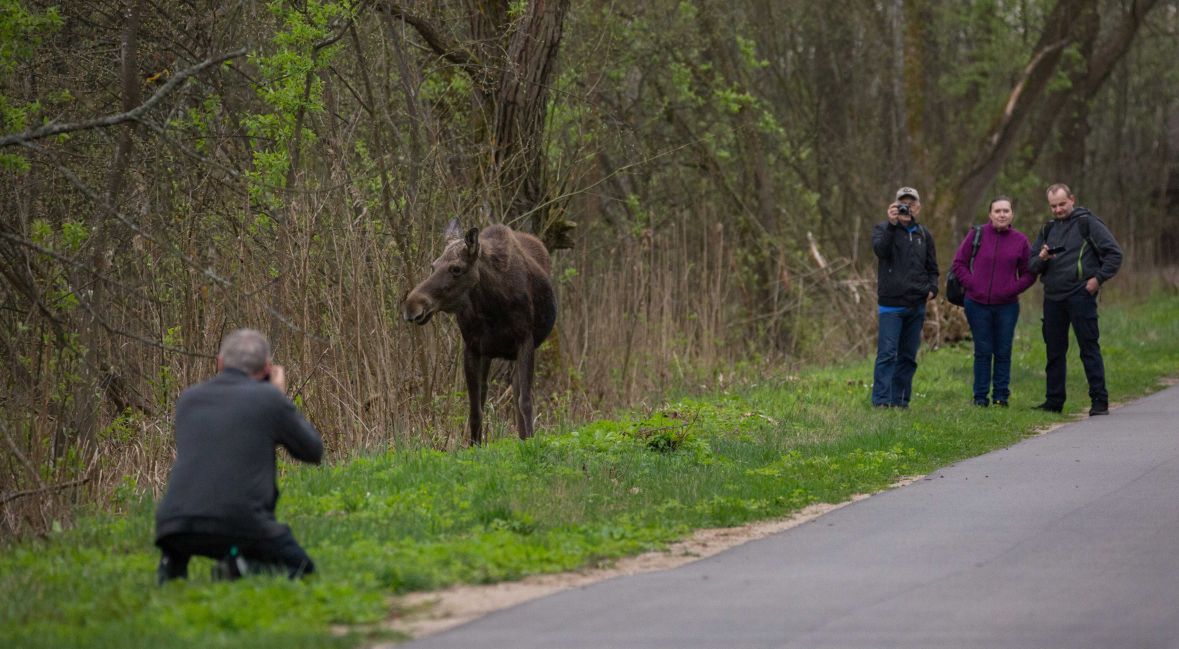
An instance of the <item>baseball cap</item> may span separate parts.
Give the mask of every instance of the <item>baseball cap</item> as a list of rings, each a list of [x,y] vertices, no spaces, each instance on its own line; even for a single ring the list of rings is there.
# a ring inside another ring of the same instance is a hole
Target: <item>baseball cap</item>
[[[901,187],[901,188],[897,190],[896,196],[896,200],[899,200],[905,196],[909,196],[913,198],[918,201],[921,201],[917,190],[911,187]]]

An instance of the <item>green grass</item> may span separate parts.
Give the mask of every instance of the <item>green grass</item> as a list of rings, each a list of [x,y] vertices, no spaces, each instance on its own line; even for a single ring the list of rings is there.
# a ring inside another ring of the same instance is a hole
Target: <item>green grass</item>
[[[787,515],[813,502],[837,502],[1017,441],[1059,417],[1029,410],[1043,395],[1043,350],[1036,313],[1025,313],[1015,343],[1012,409],[970,407],[971,347],[967,344],[922,354],[910,411],[878,411],[868,407],[871,361],[802,373],[801,377],[724,393],[683,398],[654,412],[594,422],[557,434],[544,434],[526,443],[507,440],[456,453],[404,449],[323,468],[284,466],[280,514],[315,559],[321,573],[303,583],[257,577],[230,584],[209,581],[209,561],[194,559],[191,581],[155,588],[150,501],[123,515],[84,515],[74,528],[6,548],[0,557],[0,647],[347,647],[386,637],[369,625],[387,618],[392,595],[453,584],[514,580],[528,574],[568,570],[663,546],[698,528],[727,526]],[[1141,304],[1102,308],[1103,345],[1112,399],[1119,402],[1151,391],[1179,365],[1179,297],[1157,297]],[[1086,390],[1075,347],[1070,352],[1069,413],[1087,408]]]

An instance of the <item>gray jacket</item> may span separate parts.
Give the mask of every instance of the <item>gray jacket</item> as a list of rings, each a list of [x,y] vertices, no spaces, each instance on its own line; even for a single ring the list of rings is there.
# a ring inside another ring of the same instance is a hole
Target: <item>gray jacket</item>
[[[182,393],[176,405],[176,456],[166,493],[156,512],[156,539],[175,533],[198,533],[219,534],[247,539],[274,538],[289,529],[275,521],[275,508],[278,497],[276,482],[276,445],[284,446],[294,458],[305,462],[319,463],[324,452],[321,437],[290,400],[271,385],[257,381],[237,369],[227,369],[210,380],[191,387]]]
[[[1041,230],[1031,248],[1029,271],[1039,275],[1044,287],[1044,299],[1063,301],[1083,288],[1088,279],[1095,277],[1102,284],[1116,275],[1123,261],[1123,252],[1116,240],[1104,223],[1084,207],[1076,207],[1067,217],[1049,222],[1045,241],[1045,229]],[[1040,248],[1046,243],[1051,247],[1063,246],[1065,250],[1049,260],[1039,259]],[[1082,219],[1088,222],[1088,240],[1083,236],[1081,224]]]

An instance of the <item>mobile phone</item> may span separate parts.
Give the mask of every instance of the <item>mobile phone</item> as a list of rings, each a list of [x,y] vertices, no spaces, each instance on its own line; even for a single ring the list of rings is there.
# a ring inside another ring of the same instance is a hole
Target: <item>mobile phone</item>
[[[1061,253],[1065,251],[1065,246],[1059,246],[1055,247],[1048,248],[1047,254],[1053,255]]]

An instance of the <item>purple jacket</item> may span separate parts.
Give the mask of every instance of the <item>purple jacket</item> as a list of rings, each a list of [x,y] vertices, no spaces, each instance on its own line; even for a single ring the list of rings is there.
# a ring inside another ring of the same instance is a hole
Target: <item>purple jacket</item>
[[[992,305],[1017,303],[1019,294],[1028,289],[1035,281],[1036,277],[1028,269],[1030,246],[1027,237],[1013,227],[999,233],[989,222],[982,226],[980,245],[971,270],[969,263],[973,243],[974,231],[970,231],[959,247],[952,263],[952,270],[965,289],[967,298],[977,303]]]

